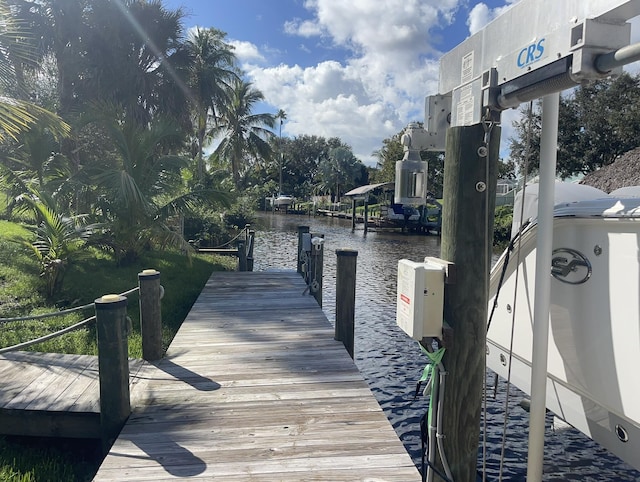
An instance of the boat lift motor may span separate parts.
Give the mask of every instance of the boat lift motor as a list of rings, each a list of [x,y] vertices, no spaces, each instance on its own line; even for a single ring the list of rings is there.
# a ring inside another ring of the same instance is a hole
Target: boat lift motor
[[[404,155],[402,160],[396,162],[394,203],[411,206],[419,206],[426,204],[427,188],[427,173],[428,163],[422,160],[420,156],[420,148],[424,140],[419,137],[424,135],[427,139],[430,135],[416,123],[410,123],[401,138],[401,142],[404,150]]]

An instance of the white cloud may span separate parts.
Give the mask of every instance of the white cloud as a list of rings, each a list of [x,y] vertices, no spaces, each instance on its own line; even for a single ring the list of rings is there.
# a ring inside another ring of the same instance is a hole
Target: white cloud
[[[520,0],[506,0],[506,5],[492,9],[491,9],[483,2],[476,4],[470,12],[467,21],[467,25],[469,28],[470,36],[476,33],[493,20],[503,13]]]
[[[471,11],[467,20],[467,24],[471,35],[475,34],[491,21],[493,18],[492,13],[487,5],[483,3],[477,3]]]
[[[310,37],[317,36],[322,34],[322,29],[318,23],[311,21],[303,21],[299,19],[296,19],[291,21],[285,22],[284,29],[285,33],[292,35],[296,35],[304,37]]]
[[[250,42],[234,40],[230,40],[228,43],[234,47],[234,53],[238,59],[240,63],[251,62],[264,62],[265,60],[264,56],[261,54],[256,46]]]
[[[453,21],[463,0],[350,0],[306,0],[304,4],[312,15],[311,20],[293,19],[282,26],[286,33],[304,38],[308,44],[298,44],[303,51],[315,39],[351,52],[351,57],[341,61],[325,61],[309,67],[294,65],[264,66],[264,58],[253,44],[238,43],[237,53],[249,78],[263,93],[268,104],[287,113],[283,131],[287,135],[317,134],[326,137],[338,137],[352,146],[355,154],[368,165],[376,163],[371,153],[382,146],[382,141],[403,129],[409,121],[424,121],[424,97],[438,92],[439,60],[441,53],[435,47],[434,33]],[[503,8],[491,9],[481,2],[470,11],[467,22],[471,35],[518,0],[507,0]],[[519,114],[514,110],[503,113],[502,156],[509,156],[504,147],[513,132],[511,122]],[[270,57],[264,46],[261,51]]]
[[[327,137],[336,136],[352,146],[355,154],[370,165],[376,161],[371,157],[372,151],[381,147],[382,140],[398,132],[410,121],[424,120],[424,96],[438,92],[438,60],[440,53],[433,46],[432,30],[452,20],[460,0],[388,0],[383,2],[367,0],[306,0],[305,7],[314,15],[311,20],[294,19],[284,25],[285,32],[307,38],[318,37],[352,53],[350,58],[341,62],[327,61],[312,67],[286,66],[263,68],[250,61],[243,66],[252,82],[263,92],[268,103],[286,111],[288,117],[284,127],[287,135],[316,134]]]

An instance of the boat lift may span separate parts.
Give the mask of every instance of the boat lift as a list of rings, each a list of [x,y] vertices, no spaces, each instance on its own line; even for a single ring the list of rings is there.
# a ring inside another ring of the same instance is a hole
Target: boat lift
[[[554,185],[556,167],[559,93],[589,81],[620,74],[623,65],[640,59],[640,44],[630,45],[630,19],[640,15],[640,0],[521,0],[481,30],[444,55],[440,62],[439,94],[428,97],[425,110],[425,130],[412,125],[405,132],[405,150],[444,150],[446,128],[455,126],[490,125],[500,122],[501,112],[535,99],[543,98],[537,251],[536,274],[549,273],[552,260]],[[547,357],[549,329],[550,276],[536,276],[534,311],[534,333],[532,367],[530,423],[527,480],[539,482],[542,478],[546,397]]]

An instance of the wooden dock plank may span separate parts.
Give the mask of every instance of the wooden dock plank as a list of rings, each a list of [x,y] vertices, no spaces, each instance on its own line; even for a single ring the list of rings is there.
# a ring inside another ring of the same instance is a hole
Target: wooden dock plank
[[[195,477],[210,480],[296,480],[420,480],[419,473],[342,344],[333,340],[333,329],[311,295],[303,295],[305,285],[296,272],[258,273],[214,273],[172,342],[164,359],[144,369],[135,409],[102,465],[94,480],[172,480],[183,477]]]
[[[0,357],[0,434],[39,436],[100,438],[99,395],[97,356],[32,352],[11,352]],[[130,360],[130,386],[132,390],[140,381],[139,374],[144,364],[143,360]]]

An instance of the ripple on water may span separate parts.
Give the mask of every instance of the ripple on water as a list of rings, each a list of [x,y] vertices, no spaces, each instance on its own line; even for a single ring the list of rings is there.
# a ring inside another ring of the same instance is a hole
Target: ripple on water
[[[388,418],[416,464],[420,465],[421,449],[419,420],[427,409],[428,401],[424,396],[413,401],[415,385],[427,361],[418,348],[395,324],[395,306],[397,262],[404,257],[416,261],[428,256],[439,256],[440,249],[438,237],[368,232],[365,238],[363,231],[350,232],[350,221],[334,219],[266,214],[259,216],[254,256],[256,270],[275,269],[295,269],[297,253],[297,225],[308,225],[312,233],[325,234],[323,309],[332,324],[335,317],[335,250],[339,248],[358,249],[356,300],[356,336],[355,361]],[[639,473],[574,428],[553,433],[549,416],[545,441],[544,481],[616,482],[640,481]],[[503,481],[525,481],[528,437],[528,415],[518,404],[525,395],[514,387],[509,388],[509,420],[507,425],[504,454]],[[506,395],[506,383],[502,380],[495,398],[489,396],[487,401],[486,472],[487,480],[498,480],[500,467]],[[482,434],[478,468],[482,467]],[[488,370],[488,385],[493,383],[494,375]]]

